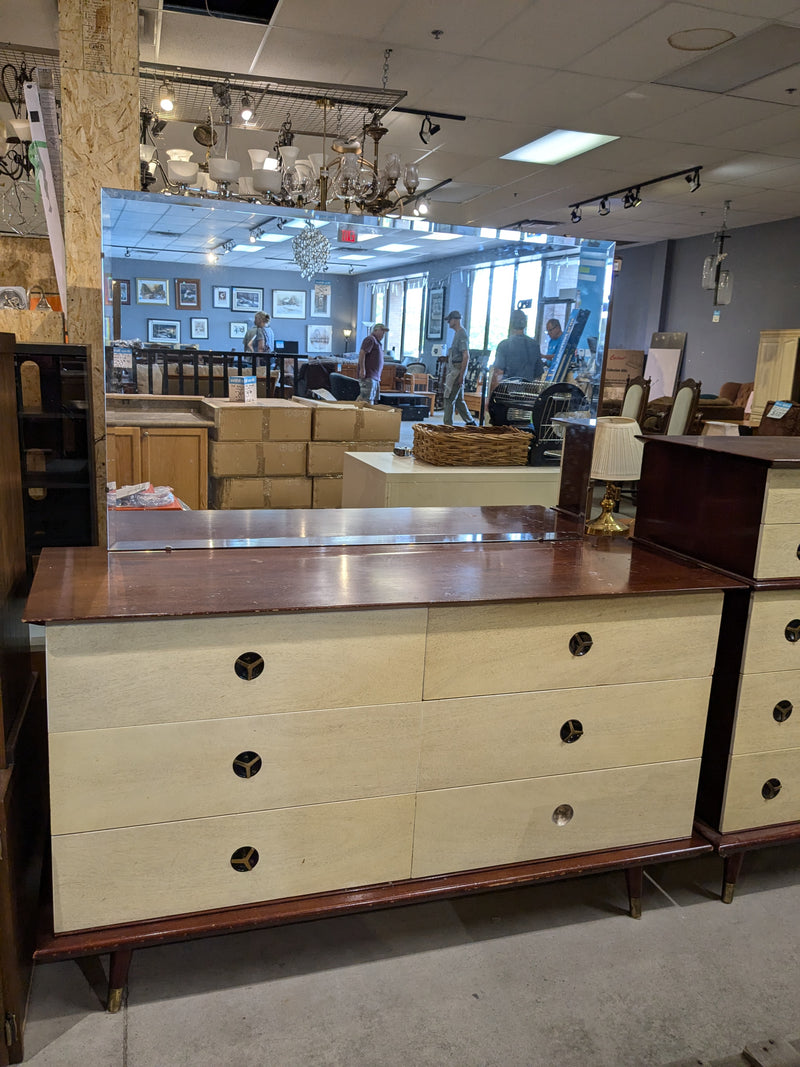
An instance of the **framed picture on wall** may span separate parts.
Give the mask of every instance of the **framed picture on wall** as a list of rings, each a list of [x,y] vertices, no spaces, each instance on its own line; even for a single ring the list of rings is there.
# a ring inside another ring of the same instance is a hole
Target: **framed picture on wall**
[[[142,279],[136,278],[136,301],[140,304],[146,304],[169,305],[169,287],[167,279]]]
[[[148,342],[154,343],[175,344],[180,343],[180,321],[176,320],[148,319]]]
[[[190,320],[190,337],[193,339],[208,339],[209,334],[208,329],[208,318],[204,317],[192,317]]]
[[[233,286],[231,289],[231,309],[236,311],[253,312],[262,310],[264,290],[261,288],[253,288]]]
[[[199,279],[195,279],[175,278],[175,309],[199,310],[201,306],[200,299],[200,284]]]
[[[230,338],[235,339],[243,339],[246,334],[248,326],[247,322],[237,321],[230,322],[229,333]]]
[[[130,279],[121,279],[116,281],[119,291],[120,304],[125,305],[130,305]]]
[[[442,340],[444,333],[444,304],[446,293],[445,286],[430,288],[428,298],[428,310],[426,335],[429,340]]]
[[[332,325],[318,325],[307,326],[307,354],[329,354],[332,350]]]
[[[331,318],[331,283],[319,283],[314,285],[311,303],[311,317]]]
[[[283,318],[302,319],[306,318],[306,292],[294,290],[272,290],[272,318]]]
[[[230,288],[226,286],[215,286],[212,287],[212,304],[214,308],[230,308],[230,298],[231,300]]]

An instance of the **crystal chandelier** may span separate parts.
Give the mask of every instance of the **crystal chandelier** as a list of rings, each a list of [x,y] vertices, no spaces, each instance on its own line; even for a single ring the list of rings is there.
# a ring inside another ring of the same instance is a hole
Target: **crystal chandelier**
[[[301,277],[307,278],[326,269],[331,247],[328,238],[318,232],[311,222],[306,222],[306,226],[292,241],[292,246],[295,263],[300,267]]]

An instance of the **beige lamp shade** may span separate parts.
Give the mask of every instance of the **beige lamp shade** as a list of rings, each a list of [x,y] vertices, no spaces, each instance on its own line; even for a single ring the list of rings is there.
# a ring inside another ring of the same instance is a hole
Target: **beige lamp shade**
[[[641,432],[636,420],[619,416],[597,418],[591,468],[591,478],[609,482],[636,481],[640,477],[643,449],[643,443],[636,438]]]

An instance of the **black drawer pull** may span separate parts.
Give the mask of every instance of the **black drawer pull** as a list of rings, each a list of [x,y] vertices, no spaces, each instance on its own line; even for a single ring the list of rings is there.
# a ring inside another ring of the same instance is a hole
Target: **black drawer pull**
[[[252,871],[259,861],[259,853],[253,846],[244,846],[239,848],[231,855],[230,864],[235,871],[244,873]]]
[[[562,804],[555,808],[552,814],[552,820],[556,825],[563,826],[568,824],[574,816],[574,810],[570,804]]]
[[[593,644],[593,640],[590,634],[584,631],[576,632],[570,639],[569,644],[569,649],[572,655],[577,657],[585,655],[589,652]],[[800,621],[797,626],[800,627]]]
[[[579,740],[583,735],[584,730],[581,722],[576,719],[572,719],[565,722],[560,729],[560,737],[563,742],[567,744],[571,744]]]
[[[787,641],[794,643],[800,640],[800,620],[794,618],[785,628],[784,634]]]
[[[237,657],[234,666],[234,670],[238,677],[246,681],[256,680],[263,671],[265,666],[264,660],[261,655],[253,651],[243,653]]]
[[[793,706],[791,702],[787,700],[780,700],[775,706],[773,710],[773,717],[775,721],[781,723],[786,721],[791,715],[793,711]]]
[[[239,777],[245,779],[251,778],[258,774],[262,767],[262,759],[258,754],[252,751],[245,751],[238,754],[233,761],[232,768],[235,774]]]
[[[771,778],[764,783],[761,791],[762,797],[766,800],[770,800],[776,798],[781,790],[782,786],[781,781],[775,778]]]

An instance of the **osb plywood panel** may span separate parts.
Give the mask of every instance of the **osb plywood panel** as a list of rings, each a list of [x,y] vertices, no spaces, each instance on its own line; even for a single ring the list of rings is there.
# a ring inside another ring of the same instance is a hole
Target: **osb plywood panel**
[[[138,0],[60,0],[59,11],[60,46],[62,67],[135,76],[138,72]]]
[[[0,285],[9,286],[19,285],[27,289],[34,285],[40,285],[46,293],[57,293],[57,285],[49,241],[47,238],[38,238],[1,236],[0,241]]]
[[[18,343],[60,344],[64,342],[63,316],[56,312],[18,311],[11,309],[0,309],[0,331],[14,333]]]

